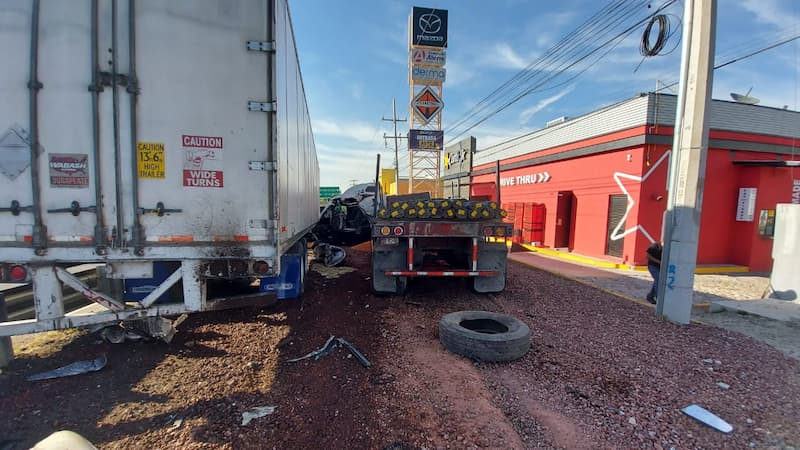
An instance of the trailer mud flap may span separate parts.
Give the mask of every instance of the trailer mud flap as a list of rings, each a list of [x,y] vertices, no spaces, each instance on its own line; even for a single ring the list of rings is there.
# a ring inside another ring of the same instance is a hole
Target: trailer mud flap
[[[504,291],[506,280],[506,269],[508,249],[505,242],[481,242],[479,246],[478,270],[483,271],[496,271],[497,275],[489,277],[477,277],[473,278],[473,291],[480,293],[498,293]]]
[[[372,266],[372,287],[374,292],[379,293],[400,293],[404,284],[405,276],[398,286],[398,277],[388,276],[384,273],[388,270],[394,270],[406,266],[406,261],[407,243],[402,241],[397,246],[380,246],[377,239],[373,239]]]

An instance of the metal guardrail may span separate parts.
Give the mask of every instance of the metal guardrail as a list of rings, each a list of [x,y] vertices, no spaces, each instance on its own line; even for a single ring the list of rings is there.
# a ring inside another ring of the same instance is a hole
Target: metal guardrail
[[[28,284],[1,291],[5,298],[7,317],[7,321],[15,321],[35,318],[35,309],[33,295],[32,285]],[[70,288],[65,286],[63,291],[65,312],[70,312],[91,303],[91,302],[82,295]],[[86,269],[79,271],[74,274],[83,282],[92,287],[97,286],[97,277],[96,270],[93,266],[91,269]]]

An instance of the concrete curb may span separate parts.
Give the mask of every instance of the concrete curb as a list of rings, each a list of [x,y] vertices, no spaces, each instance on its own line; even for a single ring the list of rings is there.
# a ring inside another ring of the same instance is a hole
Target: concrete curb
[[[581,263],[597,267],[621,270],[648,271],[647,266],[632,266],[625,264],[599,260],[592,258],[558,251],[552,249],[537,247],[520,243],[521,247],[529,251]],[[695,274],[714,274],[737,273],[750,273],[749,267],[745,266],[728,265],[724,266],[708,266],[696,267]]]

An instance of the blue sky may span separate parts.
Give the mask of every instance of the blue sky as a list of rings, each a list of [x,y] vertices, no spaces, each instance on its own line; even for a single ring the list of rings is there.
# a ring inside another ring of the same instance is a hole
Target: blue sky
[[[397,97],[398,116],[407,119],[409,98],[407,55],[407,24],[412,5],[449,10],[449,26],[443,118],[446,142],[452,137],[447,128],[473,106],[611,1],[607,0],[562,0],[555,2],[517,0],[473,1],[438,0],[430,2],[391,0],[290,0],[290,6],[319,159],[322,185],[337,185],[344,189],[354,180],[365,183],[374,176],[375,155],[380,151],[384,168],[393,166],[393,143],[389,142],[390,150],[384,147],[383,134],[392,135],[391,124],[380,119],[391,116],[392,98]],[[638,50],[643,25],[573,80],[567,73],[562,84],[544,91],[530,94],[469,132],[477,138],[478,149],[544,126],[546,121],[562,116],[572,117],[655,88],[657,81],[677,82],[680,62],[680,26],[684,2],[679,1],[666,10],[673,28],[678,28],[666,47],[678,46],[671,54],[647,59],[633,72],[642,60]],[[717,65],[800,32],[800,0],[718,0],[716,55]],[[798,109],[800,66],[800,44],[796,41],[714,71],[714,98],[730,100],[729,92],[745,93],[752,87],[751,95],[761,99],[761,105]],[[405,176],[408,157],[402,141],[400,158],[401,176]],[[397,134],[405,134],[408,125],[400,123]],[[649,12],[643,8],[637,17],[645,17]],[[666,0],[651,2],[654,9]]]

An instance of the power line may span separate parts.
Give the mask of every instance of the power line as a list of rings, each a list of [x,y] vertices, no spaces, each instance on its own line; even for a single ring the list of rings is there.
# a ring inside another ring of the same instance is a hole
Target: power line
[[[669,0],[655,11],[597,47],[590,45],[611,33],[617,27],[636,15],[637,10],[648,2],[634,3],[627,1],[616,2],[601,10],[568,35],[547,52],[494,91],[449,127],[451,131],[460,129],[466,122],[484,112],[493,104],[503,103],[502,105],[489,112],[468,127],[451,138],[448,143],[452,143],[473,128],[527,95],[536,91],[610,44],[619,45],[615,41],[674,3],[675,0]]]
[[[640,20],[620,33],[602,43],[602,44],[576,60],[559,69],[559,71],[531,87],[525,91],[517,95],[512,99],[490,113],[484,116],[475,122],[455,137],[451,138],[451,142],[484,122],[495,115],[504,110],[529,94],[534,92],[546,83],[561,75],[561,74],[585,60],[598,51],[610,44],[619,45],[613,43],[618,40],[625,37],[642,24],[648,20],[650,16],[658,14],[662,10],[672,4],[676,0],[670,0],[663,6],[647,17]]]
[[[479,151],[482,157],[487,157],[509,149],[516,145],[547,135],[564,127],[573,125],[597,113],[610,109],[630,100],[625,99],[616,102],[592,112],[577,117],[563,124],[544,129],[539,129],[507,140],[487,147]],[[798,39],[800,39],[800,34],[794,36],[769,45],[755,51],[751,51],[746,54],[734,57],[726,61],[715,66],[715,70],[756,55]],[[669,84],[666,84],[655,92],[668,88],[677,84],[677,81]],[[494,150],[490,150],[498,147],[508,145],[508,146]]]

